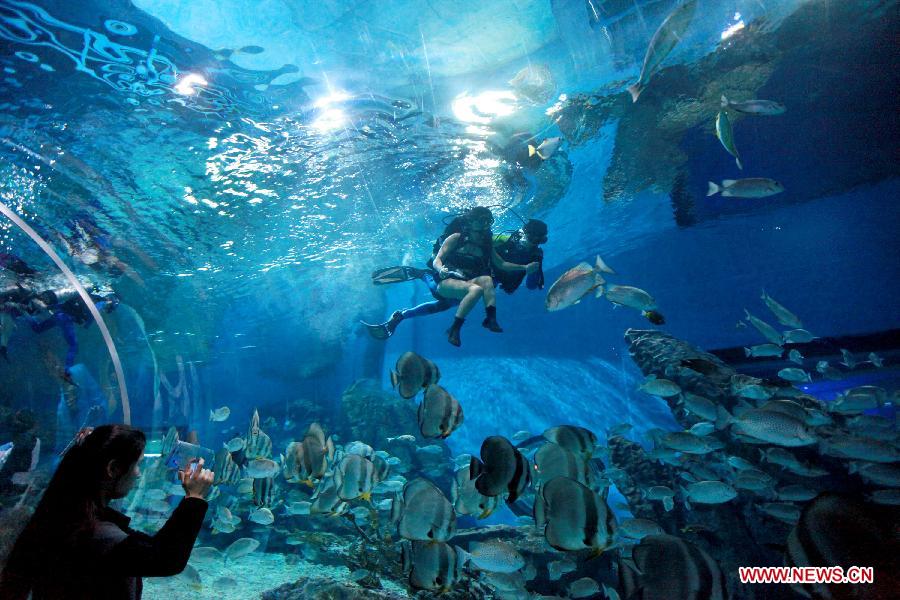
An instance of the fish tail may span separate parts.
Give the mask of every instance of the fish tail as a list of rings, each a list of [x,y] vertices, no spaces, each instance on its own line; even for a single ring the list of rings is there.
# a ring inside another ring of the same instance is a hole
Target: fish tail
[[[752,354],[752,352],[750,348],[744,347],[745,355],[746,357],[750,357]]]
[[[741,161],[739,157],[736,156],[735,158],[737,166],[739,170],[743,170],[743,166]]]
[[[719,192],[721,189],[718,185],[711,181],[709,181],[708,184],[708,188],[707,197],[715,194]]]
[[[630,94],[632,98],[633,103],[637,102],[638,99],[644,87],[640,85],[640,82],[638,82],[626,88]]]
[[[729,102],[726,96],[723,94],[721,97],[721,108],[726,108],[729,106]]]
[[[725,408],[720,405],[717,408],[717,415],[715,425],[717,430],[722,430],[726,428],[729,424],[733,422],[733,417],[729,414]]]
[[[392,389],[397,387],[399,380],[399,376],[394,370],[390,371],[390,378],[392,386]]]
[[[528,154],[529,158],[535,155],[537,152],[536,148],[533,145],[529,144],[528,147]]]

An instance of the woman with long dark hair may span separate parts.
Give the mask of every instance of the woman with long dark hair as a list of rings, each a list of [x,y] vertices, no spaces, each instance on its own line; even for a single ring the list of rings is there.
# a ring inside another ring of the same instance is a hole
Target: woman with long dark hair
[[[207,510],[206,495],[213,481],[213,473],[198,463],[193,470],[179,471],[179,478],[185,491],[185,497],[156,535],[152,536],[128,528],[129,518],[107,506],[111,500],[127,496],[140,474],[138,465],[143,454],[146,438],[140,430],[124,425],[104,425],[91,430],[82,430],[64,456],[29,522],[15,544],[0,579],[0,599],[25,599],[31,591],[33,600],[140,599],[142,591],[142,576],[173,576],[184,569]]]

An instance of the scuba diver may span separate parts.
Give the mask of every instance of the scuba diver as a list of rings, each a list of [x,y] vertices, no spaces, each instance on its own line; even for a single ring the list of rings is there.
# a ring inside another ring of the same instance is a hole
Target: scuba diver
[[[536,246],[546,240],[546,225],[539,221],[530,221],[529,233],[524,230],[507,236],[492,237],[490,231],[494,218],[486,207],[476,207],[451,222],[434,245],[434,255],[428,264],[430,271],[407,266],[392,267],[376,271],[372,276],[374,284],[386,284],[419,279],[425,282],[435,299],[412,308],[394,312],[389,320],[380,324],[363,323],[374,338],[383,339],[390,337],[403,319],[444,312],[453,306],[458,306],[453,323],[447,333],[449,342],[456,346],[461,346],[460,331],[466,317],[480,297],[484,299],[486,316],[481,325],[493,332],[503,332],[496,319],[495,277],[506,292],[512,293],[528,275],[528,287],[540,287],[543,283],[543,275],[541,271],[542,251]]]
[[[70,370],[75,363],[78,351],[78,345],[75,330],[76,325],[89,325],[92,321],[91,313],[75,290],[47,290],[39,295],[40,300],[46,305],[51,314],[45,320],[39,320],[32,315],[24,315],[34,333],[42,333],[54,327],[58,326],[68,347],[65,362],[63,377],[70,384],[77,385],[73,379]],[[118,298],[112,293],[102,296],[91,291],[90,297],[98,309],[110,313],[118,304]]]

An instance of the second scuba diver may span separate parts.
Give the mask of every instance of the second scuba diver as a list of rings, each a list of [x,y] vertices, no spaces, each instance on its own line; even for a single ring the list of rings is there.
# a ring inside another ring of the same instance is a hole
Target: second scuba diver
[[[485,207],[476,207],[451,222],[434,247],[435,255],[429,263],[430,271],[406,266],[382,269],[373,273],[373,283],[382,284],[421,279],[426,283],[435,299],[412,308],[394,312],[389,320],[380,324],[365,324],[370,334],[379,339],[386,339],[392,335],[402,320],[445,311],[458,304],[454,321],[447,333],[449,342],[456,346],[461,346],[460,331],[466,317],[480,297],[484,299],[486,313],[482,325],[494,332],[503,332],[496,319],[495,280],[508,294],[516,290],[527,276],[526,286],[530,289],[543,288],[543,274],[541,268],[543,253],[539,246],[547,240],[547,227],[542,221],[531,220],[518,232],[492,237],[490,228],[494,220],[491,212]]]

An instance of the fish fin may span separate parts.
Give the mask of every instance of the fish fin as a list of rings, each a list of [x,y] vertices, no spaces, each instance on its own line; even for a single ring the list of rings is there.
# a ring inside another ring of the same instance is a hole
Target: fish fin
[[[746,357],[750,357],[752,354],[752,352],[750,348],[744,347],[745,355]]]
[[[725,188],[729,187],[735,184],[737,180],[726,179],[722,181],[722,187]]]
[[[663,505],[666,512],[673,510],[674,506],[674,501],[672,497],[671,497],[666,496],[663,500]],[[687,507],[687,502],[685,502],[685,503]]]
[[[482,462],[473,456],[470,460],[470,465],[469,470],[470,476],[470,480],[476,479],[483,471],[484,466]]]
[[[392,389],[397,387],[399,380],[399,375],[391,369],[390,374],[390,378],[392,386]]]
[[[538,152],[537,151],[536,149],[533,145],[529,144],[528,147],[528,154],[529,158]]]
[[[721,108],[726,108],[729,106],[729,102],[726,96],[723,94],[721,97]]]
[[[211,422],[214,421],[214,413],[211,409],[209,412],[209,419]]]
[[[743,170],[743,166],[741,161],[739,157],[735,157],[736,163],[739,170]]]
[[[641,86],[639,82],[627,87],[628,92],[629,92],[632,98],[633,103],[637,102],[640,95],[643,90],[643,86]]]
[[[717,416],[715,424],[717,430],[722,430],[726,428],[733,422],[733,418],[723,406],[719,405],[717,407]]]
[[[710,196],[714,195],[719,192],[721,188],[718,185],[711,181],[709,181],[708,184],[708,188],[707,197]]]
[[[615,271],[610,267],[601,259],[599,255],[596,255],[595,262],[595,268],[600,271],[610,274],[615,274]]]
[[[596,289],[595,294],[595,298],[601,298],[604,292],[604,288],[603,285],[599,285],[594,289]]]

